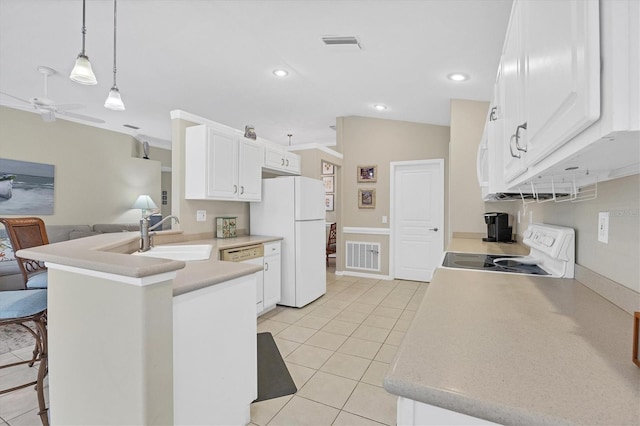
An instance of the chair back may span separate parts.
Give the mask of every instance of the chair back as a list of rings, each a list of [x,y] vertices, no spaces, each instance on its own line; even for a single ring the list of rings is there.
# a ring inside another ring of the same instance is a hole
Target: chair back
[[[23,249],[49,244],[44,222],[40,218],[34,217],[27,217],[23,218],[0,218],[0,221],[5,227],[14,252]],[[21,258],[16,255],[16,259],[20,268],[26,288],[29,278],[47,270],[43,262],[34,260]]]
[[[329,254],[336,254],[336,234],[337,232],[336,223],[331,223],[329,233],[326,246],[326,266],[329,267]]]

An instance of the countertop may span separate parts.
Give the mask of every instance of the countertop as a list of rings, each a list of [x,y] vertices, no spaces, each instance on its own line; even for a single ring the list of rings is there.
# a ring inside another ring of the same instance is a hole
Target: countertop
[[[393,394],[501,424],[605,424],[609,425],[640,424],[640,369],[631,362],[632,334],[632,316],[617,307],[575,280],[464,270],[438,268],[384,381],[384,388]],[[469,239],[453,239],[448,250],[484,253],[523,254],[529,252],[526,247],[510,244],[485,243]]]
[[[175,244],[211,244],[213,248],[209,260],[187,262],[131,255],[138,247],[139,233],[135,232],[109,233],[20,250],[17,254],[22,257],[68,266],[129,277],[138,278],[176,271],[176,276],[173,281],[173,292],[175,296],[252,273],[260,270],[259,266],[242,263],[218,261],[218,252],[222,249],[281,240],[281,237],[249,235],[229,239],[203,238],[195,239],[178,231],[159,231],[154,238],[156,245]]]

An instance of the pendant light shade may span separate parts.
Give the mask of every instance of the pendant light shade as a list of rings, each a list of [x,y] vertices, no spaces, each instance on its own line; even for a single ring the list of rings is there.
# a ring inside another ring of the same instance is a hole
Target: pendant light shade
[[[120,93],[116,83],[117,68],[116,65],[116,50],[117,8],[117,0],[114,0],[114,40],[113,44],[114,48],[113,61],[113,85],[104,104],[105,108],[118,111],[122,111],[126,109],[122,101]]]
[[[119,111],[125,110],[125,107],[122,101],[120,93],[117,87],[113,86],[111,89],[105,102],[104,106],[109,109]]]
[[[75,65],[70,75],[70,79],[75,82],[86,85],[97,85],[97,80],[93,71],[88,57],[85,52],[85,41],[86,29],[85,22],[86,0],[83,0],[82,37],[82,49],[76,60]]]

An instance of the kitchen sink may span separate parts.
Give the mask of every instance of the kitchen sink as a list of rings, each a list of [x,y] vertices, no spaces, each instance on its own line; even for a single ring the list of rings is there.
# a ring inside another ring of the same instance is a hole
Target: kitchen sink
[[[143,252],[134,252],[133,255],[184,261],[189,261],[208,260],[211,254],[212,245],[206,244],[200,245],[164,245],[152,247],[149,251]]]

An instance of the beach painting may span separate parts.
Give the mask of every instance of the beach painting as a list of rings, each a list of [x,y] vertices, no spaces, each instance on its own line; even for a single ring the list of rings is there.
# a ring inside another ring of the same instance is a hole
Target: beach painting
[[[54,165],[13,160],[0,158],[0,215],[52,215],[54,211]]]

